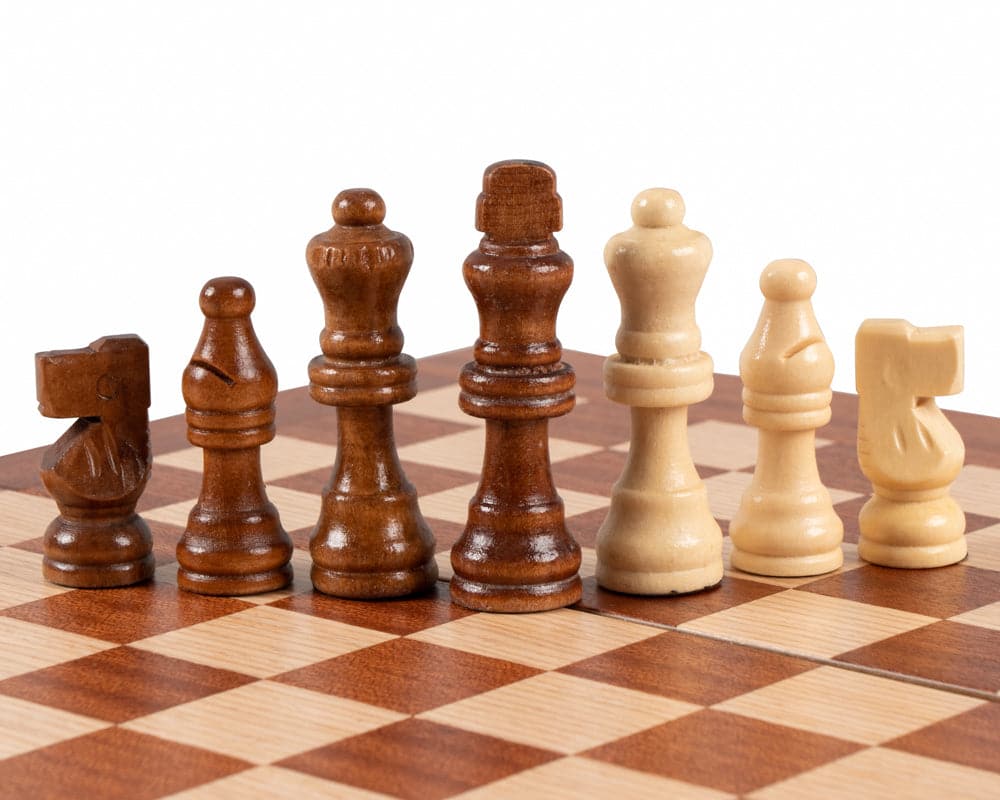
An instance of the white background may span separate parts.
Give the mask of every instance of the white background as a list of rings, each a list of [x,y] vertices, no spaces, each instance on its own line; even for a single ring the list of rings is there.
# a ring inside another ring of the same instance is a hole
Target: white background
[[[518,156],[544,160],[557,170],[566,221],[559,242],[576,259],[576,279],[563,304],[558,332],[566,348],[612,352],[619,311],[601,256],[606,238],[628,226],[631,197],[646,186],[671,185],[686,197],[688,224],[710,235],[716,253],[698,303],[698,319],[717,370],[732,373],[759,311],[758,275],[768,260],[804,257],[820,275],[815,310],[837,360],[836,389],[853,390],[853,336],[865,316],[902,316],[919,325],[962,324],[966,327],[966,389],[940,405],[1000,415],[997,294],[1000,245],[1000,4],[951,2],[565,3],[498,3],[25,3],[3,2],[0,23],[0,254],[3,265],[1,453],[53,441],[68,423],[42,419],[35,410],[33,352],[84,345],[105,333],[136,332],[152,347],[153,418],[182,411],[179,377],[200,334],[199,289],[213,275],[238,274],[253,282],[259,298],[254,323],[285,388],[307,383],[306,364],[317,351],[323,311],[302,257],[307,239],[330,226],[329,203],[340,188],[370,185],[386,198],[388,225],[411,236],[417,256],[399,308],[408,353],[419,356],[470,345],[478,332],[474,306],[461,278],[461,261],[478,243],[472,212],[485,165]]]

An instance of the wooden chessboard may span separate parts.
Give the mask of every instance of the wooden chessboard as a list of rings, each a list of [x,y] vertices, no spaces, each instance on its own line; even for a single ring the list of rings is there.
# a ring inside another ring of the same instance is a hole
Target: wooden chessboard
[[[156,463],[140,508],[154,531],[159,568],[152,584],[120,590],[70,591],[41,581],[41,532],[56,512],[37,479],[40,450],[0,458],[0,798],[198,798],[691,797],[999,797],[1000,782],[1000,421],[952,414],[967,443],[968,464],[953,493],[968,513],[969,558],[960,565],[928,571],[896,571],[864,564],[856,558],[857,513],[870,488],[855,465],[855,398],[837,395],[833,422],[819,432],[818,464],[846,526],[845,567],[835,574],[807,579],[773,579],[728,572],[720,588],[687,597],[635,598],[598,590],[594,581],[594,539],[625,456],[628,413],[603,398],[600,357],[567,353],[578,372],[579,406],[551,425],[553,467],[571,528],[584,549],[585,599],[573,609],[523,616],[476,614],[451,605],[444,581],[430,597],[370,603],[333,599],[311,591],[307,539],[335,453],[335,412],[310,401],[304,388],[279,396],[277,439],[263,450],[268,491],[297,545],[294,586],[287,592],[241,599],[199,597],[176,589],[173,550],[199,489],[201,453],[188,445],[180,417],[152,423]],[[449,575],[447,549],[458,536],[480,471],[482,429],[457,409],[456,374],[468,351],[423,360],[418,398],[397,408],[396,426],[401,458],[438,540],[443,576]],[[738,379],[719,375],[713,398],[691,410],[691,449],[724,530],[752,473],[756,434],[741,423]]]

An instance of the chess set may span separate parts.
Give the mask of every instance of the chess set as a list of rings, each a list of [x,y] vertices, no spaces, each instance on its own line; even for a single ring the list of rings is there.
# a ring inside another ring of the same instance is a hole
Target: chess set
[[[962,389],[961,328],[916,328],[900,320],[868,320],[856,337],[858,396],[830,392],[834,363],[810,304],[817,276],[805,261],[773,261],[760,277],[764,306],[735,376],[715,375],[701,344],[693,307],[712,255],[708,238],[685,225],[683,201],[675,191],[647,189],[632,204],[633,228],[610,239],[604,257],[623,308],[615,355],[607,359],[562,349],[554,328],[574,264],[553,238],[563,222],[553,171],[538,162],[511,161],[487,168],[475,218],[484,238],[463,269],[482,321],[476,347],[416,361],[403,353],[395,307],[413,258],[410,240],[384,226],[385,204],[371,189],[346,190],[333,203],[334,227],[310,241],[306,257],[327,314],[308,387],[278,392],[275,372],[252,328],[253,288],[239,277],[212,278],[200,293],[205,326],[181,381],[187,414],[149,423],[148,349],[138,336],[107,336],[84,348],[36,355],[39,410],[76,421],[52,447],[0,457],[0,798],[496,798],[951,797],[1000,797],[1000,422],[983,416],[939,411],[933,398]]]

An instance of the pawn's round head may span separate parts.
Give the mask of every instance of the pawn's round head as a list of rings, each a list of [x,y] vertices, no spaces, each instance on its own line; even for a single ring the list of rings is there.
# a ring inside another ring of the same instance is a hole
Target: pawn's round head
[[[200,307],[204,315],[209,318],[229,318],[248,317],[254,308],[255,304],[255,293],[250,283],[240,277],[219,277],[209,280],[203,287],[200,297]]]
[[[639,193],[634,200],[631,207],[631,214],[633,222],[637,227],[652,228],[660,228],[679,225],[683,222],[685,211],[684,201],[679,193],[671,189],[661,188],[652,188]]]
[[[770,262],[762,273],[760,280],[760,288],[766,299],[780,301],[798,301],[807,300],[813,295],[817,282],[816,275],[810,264],[798,259],[783,259]]]
[[[371,189],[365,188],[355,188],[342,191],[336,197],[332,206],[332,214],[337,225],[359,226],[379,225],[384,220],[386,209],[384,201],[378,193]]]

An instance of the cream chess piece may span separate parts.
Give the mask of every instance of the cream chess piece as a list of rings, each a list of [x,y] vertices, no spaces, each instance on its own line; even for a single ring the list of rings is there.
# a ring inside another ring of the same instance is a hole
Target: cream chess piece
[[[967,555],[964,514],[948,491],[963,466],[965,450],[961,437],[934,402],[934,397],[959,393],[963,383],[963,330],[960,326],[917,328],[902,320],[867,320],[860,326],[856,339],[856,382],[859,399],[858,456],[861,469],[873,484],[874,495],[863,507],[859,515],[860,536],[857,550],[862,559],[888,567],[922,568],[937,567],[959,562]]]
[[[692,462],[687,439],[687,407],[709,397],[714,387],[712,358],[700,351],[701,335],[695,320],[694,305],[713,253],[708,237],[683,225],[685,207],[679,194],[669,189],[650,189],[638,194],[632,205],[633,228],[611,238],[605,249],[605,262],[621,302],[622,320],[616,339],[618,354],[607,358],[604,369],[605,390],[610,399],[631,406],[631,444],[624,471],[612,491],[610,510],[597,536],[597,581],[604,588],[635,594],[687,593],[716,585],[722,580],[721,531],[709,508],[706,490]]]
[[[732,567],[755,574],[786,577],[810,576],[829,572],[843,565],[843,524],[833,508],[831,498],[819,476],[815,452],[815,430],[830,421],[834,362],[809,302],[816,287],[816,274],[806,262],[792,259],[772,262],[763,271],[759,285],[766,299],[756,328],[741,355],[740,372],[743,383],[744,421],[759,429],[758,458],[753,478],[730,525]]]

